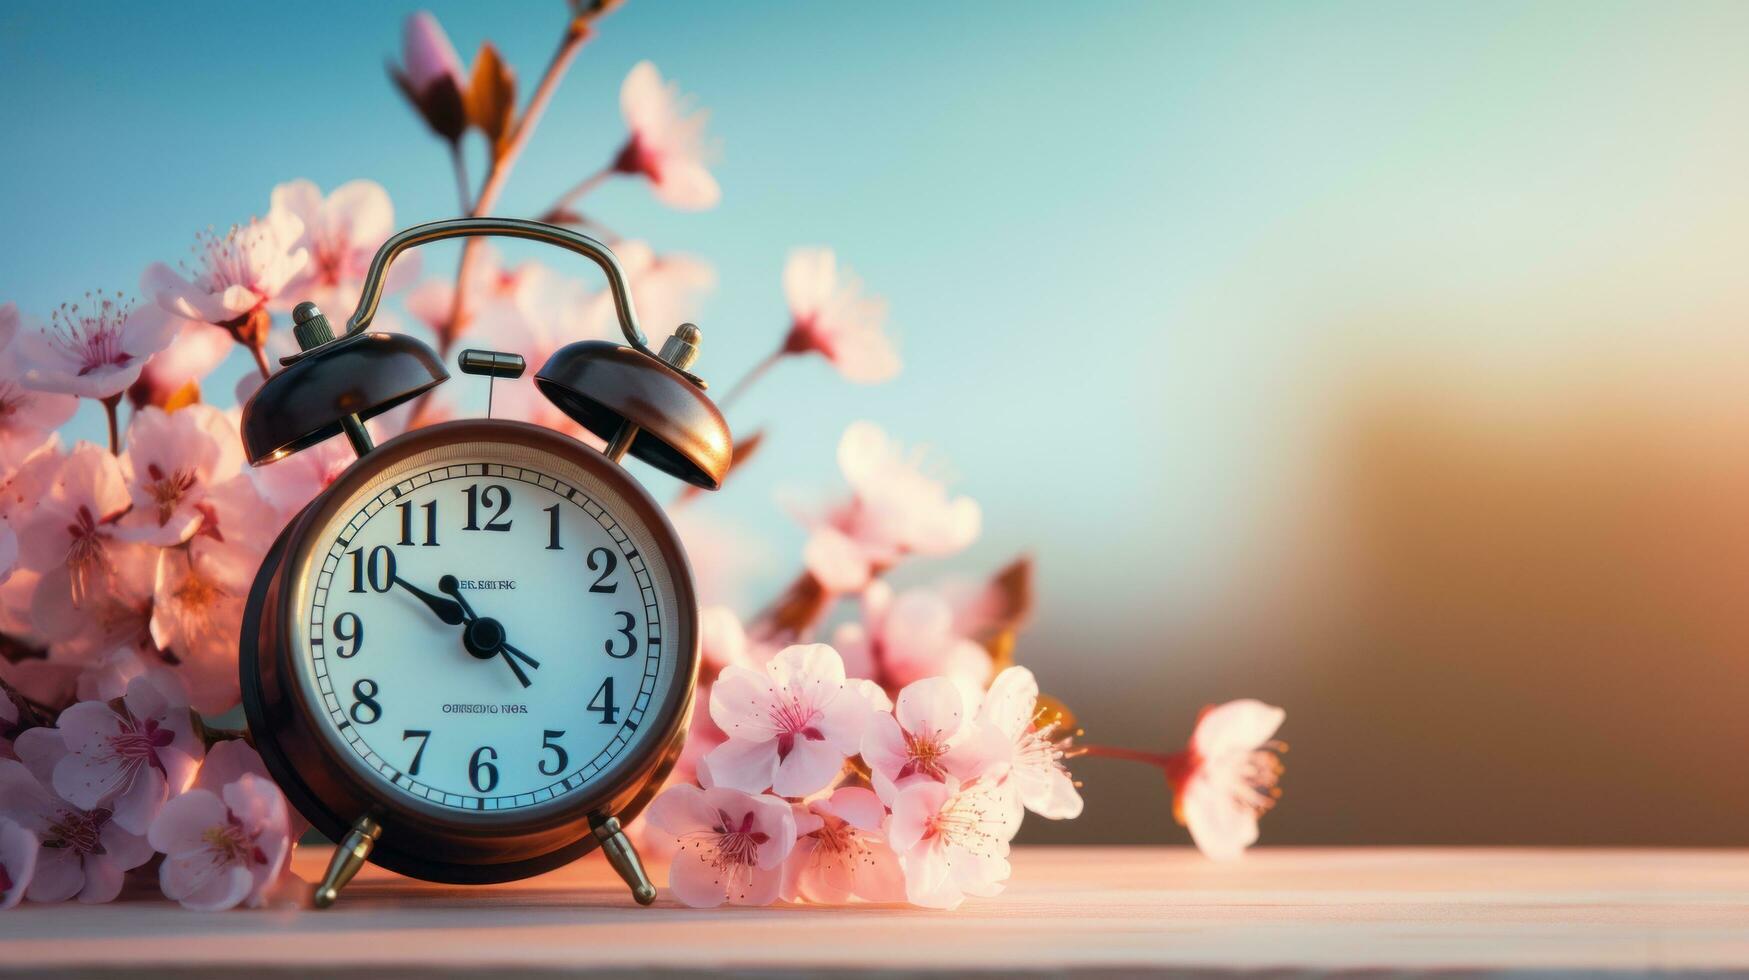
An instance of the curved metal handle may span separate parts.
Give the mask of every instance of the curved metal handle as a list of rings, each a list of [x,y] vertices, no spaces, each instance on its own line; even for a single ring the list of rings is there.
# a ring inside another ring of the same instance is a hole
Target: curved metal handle
[[[387,239],[374,256],[363,283],[358,306],[347,322],[347,334],[360,332],[370,324],[380,301],[388,268],[395,258],[405,250],[439,240],[462,237],[511,237],[543,242],[583,255],[594,261],[606,275],[622,331],[629,345],[654,356],[641,329],[633,306],[627,279],[615,256],[606,245],[590,237],[542,222],[522,219],[494,217],[471,217],[435,221],[408,228]]]

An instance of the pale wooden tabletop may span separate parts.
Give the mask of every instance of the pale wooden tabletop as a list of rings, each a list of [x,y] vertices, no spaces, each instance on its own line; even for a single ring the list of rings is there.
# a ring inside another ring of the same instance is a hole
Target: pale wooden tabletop
[[[897,908],[687,910],[663,898],[654,909],[637,908],[597,857],[527,883],[468,889],[420,884],[368,868],[330,912],[276,910],[199,914],[144,896],[103,907],[27,905],[0,915],[0,970],[72,976],[129,970],[191,977],[217,974],[404,976],[519,968],[548,974],[601,969],[679,975],[727,970],[762,975],[847,969],[887,973],[1207,973],[1266,970],[1308,974],[1368,970],[1614,972],[1637,974],[1683,970],[1749,973],[1749,851],[1433,849],[1259,849],[1237,865],[1214,864],[1179,848],[1031,848],[1016,852],[1014,881],[1000,898],[973,901],[952,914]],[[321,848],[302,851],[299,872],[313,880],[327,856]]]

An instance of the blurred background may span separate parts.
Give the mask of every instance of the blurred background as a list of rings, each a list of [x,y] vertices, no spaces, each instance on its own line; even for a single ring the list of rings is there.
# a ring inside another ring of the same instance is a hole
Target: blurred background
[[[645,57],[710,109],[724,203],[704,214],[665,210],[640,182],[613,182],[588,200],[609,227],[715,264],[701,372],[727,382],[771,350],[788,325],[779,275],[792,246],[828,244],[889,302],[905,370],[887,386],[850,387],[816,359],[786,362],[730,416],[737,431],[768,430],[760,456],[704,513],[744,532],[752,561],[729,595],[746,611],[794,574],[803,535],[775,501],[783,493],[840,486],[832,451],[846,423],[868,417],[931,456],[985,510],[984,536],[962,556],[906,567],[905,582],[985,575],[1023,551],[1037,560],[1039,607],[1018,654],[1100,743],[1164,749],[1181,744],[1202,704],[1253,695],[1287,707],[1285,800],[1262,824],[1266,843],[1749,844],[1749,412],[1748,141],[1749,5],[1730,3],[1221,4],[1105,3],[672,4],[630,0],[584,49],[509,183],[499,213],[534,214],[619,147],[619,80]],[[401,226],[455,213],[447,155],[387,79],[409,4],[22,4],[0,8],[0,296],[39,316],[94,287],[133,293],[144,266],[184,256],[195,231],[264,213],[274,183],[372,178],[389,189]],[[1028,820],[1023,841],[1183,841],[1153,769],[1085,760],[1087,815],[1066,825]],[[487,38],[532,86],[565,21],[555,2],[431,5],[465,59]],[[426,269],[451,270],[454,252],[431,248]],[[82,413],[74,430],[95,437],[101,419]]]

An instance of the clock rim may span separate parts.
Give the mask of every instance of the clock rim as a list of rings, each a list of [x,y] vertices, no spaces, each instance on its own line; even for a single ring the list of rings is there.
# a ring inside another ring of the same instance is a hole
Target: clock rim
[[[681,752],[693,702],[699,662],[696,590],[689,560],[671,522],[649,491],[621,467],[587,445],[548,428],[513,420],[468,418],[402,433],[360,459],[286,524],[258,573],[245,614],[240,658],[245,711],[259,753],[296,808],[321,832],[338,841],[361,814],[371,814],[385,829],[371,860],[389,869],[423,879],[467,883],[512,880],[563,865],[597,846],[590,820],[614,816],[627,823],[650,801]],[[615,766],[621,775],[558,797],[549,805],[512,810],[478,811],[419,805],[355,763],[325,734],[325,712],[310,700],[300,678],[292,632],[298,563],[312,554],[315,532],[366,484],[406,458],[439,446],[468,441],[504,442],[542,450],[571,461],[611,486],[643,523],[668,566],[676,601],[675,623],[663,625],[677,661],[670,691],[645,717],[652,733],[632,746]],[[454,860],[456,847],[465,849],[467,860]],[[445,860],[431,857],[432,849],[445,849]]]

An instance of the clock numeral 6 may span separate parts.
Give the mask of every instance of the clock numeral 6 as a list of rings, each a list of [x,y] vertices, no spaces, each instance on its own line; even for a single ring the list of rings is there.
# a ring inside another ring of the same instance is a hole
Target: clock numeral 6
[[[538,764],[539,771],[544,775],[555,776],[564,772],[568,766],[568,755],[563,747],[557,744],[555,740],[564,736],[565,732],[561,730],[544,730],[542,748],[555,754],[552,767],[549,769],[544,759]]]
[[[633,631],[636,625],[636,620],[632,613],[624,611],[620,611],[615,614],[622,620],[622,625],[618,629],[619,634],[626,639],[626,649],[622,652],[615,652],[613,639],[609,638],[605,644],[605,651],[607,655],[616,659],[625,659],[634,655],[637,649],[637,641]]]
[[[336,617],[333,627],[333,634],[336,639],[347,642],[334,645],[335,655],[342,659],[349,659],[361,652],[364,640],[364,631],[361,619],[355,612],[345,612]]]
[[[495,749],[489,746],[482,746],[475,751],[470,759],[469,770],[469,780],[475,790],[482,793],[490,792],[497,786],[499,779],[497,767],[493,764],[498,758]]]
[[[381,706],[375,699],[379,693],[379,686],[373,679],[363,678],[354,683],[352,690],[356,700],[349,710],[349,714],[353,721],[361,725],[373,724],[380,719],[382,711]]]
[[[588,710],[595,711],[601,715],[600,724],[612,725],[617,722],[619,707],[615,704],[614,691],[614,681],[612,677],[607,677],[587,706]]]
[[[419,739],[419,744],[407,769],[407,775],[415,776],[420,773],[423,754],[426,748],[431,734],[431,730],[404,730],[402,737],[404,741],[415,738]]]
[[[513,521],[504,518],[511,504],[511,493],[507,486],[494,484],[486,486],[483,491],[477,483],[463,490],[467,500],[467,521],[464,530],[510,531]],[[478,521],[478,512],[481,506],[497,509],[489,521],[482,527]]]
[[[394,553],[388,546],[380,545],[371,549],[367,561],[363,549],[353,549],[346,554],[352,559],[352,593],[364,593],[367,580],[371,589],[379,593],[385,593],[391,589],[397,573]]]

